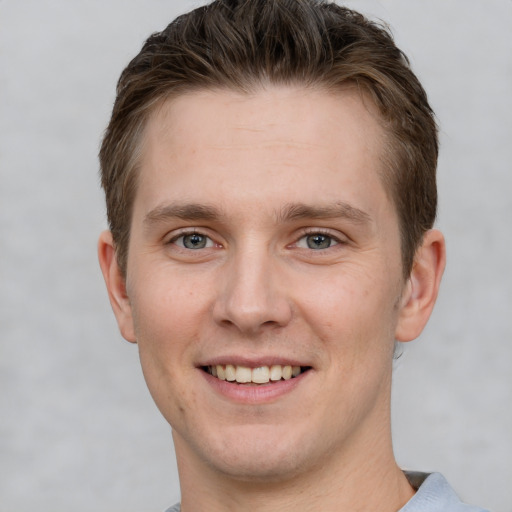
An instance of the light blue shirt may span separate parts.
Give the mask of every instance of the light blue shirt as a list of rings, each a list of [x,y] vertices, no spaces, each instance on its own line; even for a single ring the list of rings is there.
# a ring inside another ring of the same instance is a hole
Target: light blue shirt
[[[412,472],[404,471],[405,474],[413,488],[417,490],[416,494],[401,508],[399,512],[489,512],[481,508],[464,504],[459,498],[443,476],[439,473],[429,473]]]
[[[439,473],[430,473],[410,472],[406,471],[405,474],[413,487],[418,492],[397,512],[489,512],[481,508],[465,504],[461,501],[443,476]],[[165,512],[180,512],[180,505],[176,504]]]

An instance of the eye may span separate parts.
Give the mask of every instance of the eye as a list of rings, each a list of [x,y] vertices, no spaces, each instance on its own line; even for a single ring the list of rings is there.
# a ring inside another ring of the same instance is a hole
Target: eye
[[[214,246],[213,241],[208,237],[199,233],[191,233],[182,235],[171,240],[171,242],[182,248],[193,250],[208,248]]]
[[[321,233],[311,233],[307,235],[300,238],[297,243],[297,247],[310,249],[317,250],[327,249],[332,246],[336,245],[340,242],[333,237],[327,234]]]

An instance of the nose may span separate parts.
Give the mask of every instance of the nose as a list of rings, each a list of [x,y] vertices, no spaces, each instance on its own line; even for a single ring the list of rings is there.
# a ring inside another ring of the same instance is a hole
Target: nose
[[[235,327],[240,333],[252,336],[256,335],[268,329],[283,327],[289,323],[292,317],[292,308],[286,289],[285,281],[276,259],[264,249],[254,249],[239,252],[231,257],[221,273],[217,297],[213,312],[215,320],[219,325]]]

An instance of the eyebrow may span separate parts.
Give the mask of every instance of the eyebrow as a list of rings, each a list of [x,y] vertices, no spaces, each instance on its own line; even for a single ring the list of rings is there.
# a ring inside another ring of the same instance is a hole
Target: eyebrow
[[[363,224],[371,222],[371,218],[368,213],[345,202],[335,202],[337,203],[327,205],[313,206],[297,203],[288,204],[284,206],[278,216],[278,222],[282,222],[305,219],[320,219],[343,218],[357,224]]]
[[[173,203],[159,206],[158,206],[149,212],[144,219],[144,224],[149,225],[166,221],[173,218],[176,218],[184,220],[214,220],[221,217],[221,212],[215,207],[207,205],[192,203]]]
[[[314,206],[301,203],[291,203],[284,206],[276,215],[277,224],[305,219],[324,219],[343,218],[357,224],[365,224],[371,222],[371,218],[368,213],[345,202],[337,202],[333,204]],[[149,227],[151,225],[165,222],[170,219],[176,218],[189,221],[209,221],[218,220],[226,216],[223,212],[217,208],[209,205],[194,203],[172,203],[164,205],[158,206],[149,212],[144,219],[144,224]]]

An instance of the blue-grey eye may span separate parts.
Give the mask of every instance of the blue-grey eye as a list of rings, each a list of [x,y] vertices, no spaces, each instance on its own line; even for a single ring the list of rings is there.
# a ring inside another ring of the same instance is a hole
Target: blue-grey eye
[[[306,237],[307,244],[310,249],[325,249],[331,246],[333,241],[332,237],[322,234],[313,234]]]
[[[206,236],[197,233],[193,233],[188,235],[181,236],[183,247],[190,249],[201,249],[206,248],[209,240]]]
[[[297,243],[297,247],[307,249],[318,250],[327,249],[339,243],[339,241],[335,238],[329,235],[321,233],[311,233],[300,238]]]

